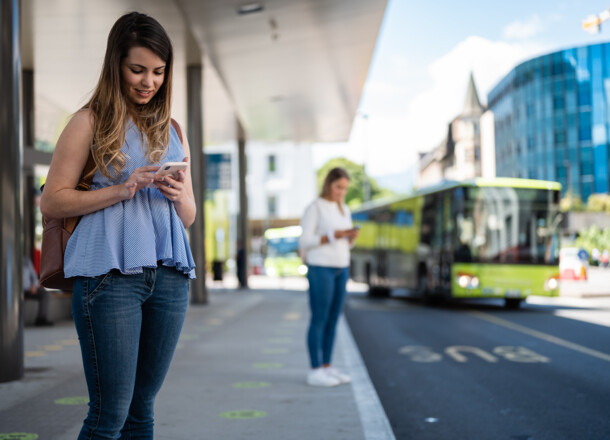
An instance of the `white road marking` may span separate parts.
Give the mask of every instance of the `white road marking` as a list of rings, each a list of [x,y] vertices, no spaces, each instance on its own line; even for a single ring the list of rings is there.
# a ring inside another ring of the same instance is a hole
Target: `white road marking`
[[[396,440],[393,432],[380,400],[372,383],[349,328],[343,315],[338,322],[337,337],[342,340],[342,344],[337,344],[342,350],[342,354],[349,369],[349,373],[352,377],[351,385],[354,395],[363,428],[365,440]]]
[[[532,329],[486,313],[475,311],[470,311],[469,314],[478,318],[495,324],[545,341],[557,345],[609,362],[610,362],[610,355],[557,337],[549,334]]]

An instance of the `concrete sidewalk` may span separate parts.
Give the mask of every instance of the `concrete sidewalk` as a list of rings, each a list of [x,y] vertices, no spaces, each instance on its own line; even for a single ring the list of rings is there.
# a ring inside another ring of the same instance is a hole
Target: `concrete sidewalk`
[[[308,363],[305,345],[305,333],[309,314],[306,292],[270,289],[243,291],[232,290],[212,290],[209,306],[190,306],[179,346],[164,386],[157,399],[155,440],[195,439],[260,439],[271,440],[306,439],[383,440],[395,439],[345,321],[340,322],[336,343],[334,364],[352,376],[352,384],[327,389],[310,387],[305,384]],[[67,321],[51,328],[25,328],[26,374],[22,380],[0,385],[0,439],[22,439],[69,440],[76,439],[87,410],[87,395],[76,334],[72,322]],[[7,436],[9,432],[23,435]]]

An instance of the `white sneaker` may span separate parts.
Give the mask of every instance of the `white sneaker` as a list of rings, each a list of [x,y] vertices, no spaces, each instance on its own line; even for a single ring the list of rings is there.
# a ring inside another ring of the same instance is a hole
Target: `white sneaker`
[[[307,384],[311,386],[329,387],[333,387],[338,385],[341,383],[340,380],[327,374],[324,368],[317,368],[312,370],[308,373],[307,380]]]
[[[351,377],[347,375],[332,367],[326,367],[324,369],[327,375],[336,379],[340,381],[339,382],[343,384],[350,383],[351,381]]]

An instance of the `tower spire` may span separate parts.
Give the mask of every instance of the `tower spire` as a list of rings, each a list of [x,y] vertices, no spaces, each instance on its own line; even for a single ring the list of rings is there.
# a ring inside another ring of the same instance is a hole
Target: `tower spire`
[[[469,82],[466,94],[466,97],[461,115],[463,116],[480,115],[484,112],[484,108],[481,104],[479,99],[477,90],[474,79],[473,73],[471,71],[470,75]]]

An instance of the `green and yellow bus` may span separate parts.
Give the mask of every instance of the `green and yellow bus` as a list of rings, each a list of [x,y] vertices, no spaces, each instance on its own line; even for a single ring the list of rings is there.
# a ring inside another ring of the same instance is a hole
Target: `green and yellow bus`
[[[299,249],[298,244],[302,231],[301,226],[289,226],[287,227],[267,229],[264,234],[266,246],[266,253],[264,262],[265,274],[273,277],[277,276],[281,277],[286,276],[299,276],[306,275],[307,269],[299,256]]]
[[[503,298],[508,308],[518,308],[522,300],[531,295],[555,296],[559,295],[559,224],[561,217],[559,206],[561,186],[555,182],[507,178],[477,179],[460,182],[446,182],[417,192],[414,196],[388,202],[374,202],[364,205],[353,213],[353,221],[362,228],[352,253],[351,270],[353,280],[369,284],[369,294],[374,296],[387,295],[394,289],[400,289],[408,295],[421,297],[426,301],[454,298]]]

